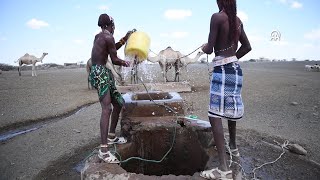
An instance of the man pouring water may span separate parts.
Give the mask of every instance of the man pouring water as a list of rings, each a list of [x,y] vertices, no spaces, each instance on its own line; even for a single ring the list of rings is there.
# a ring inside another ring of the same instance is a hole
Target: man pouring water
[[[91,71],[89,77],[91,85],[97,89],[100,103],[102,109],[100,121],[100,125],[101,143],[98,156],[102,160],[108,163],[119,163],[118,159],[109,151],[108,146],[115,144],[122,144],[127,142],[126,138],[116,136],[115,131],[118,121],[121,110],[124,104],[124,100],[121,95],[117,90],[112,72],[105,65],[109,56],[113,64],[121,66],[130,67],[130,61],[125,61],[121,59],[117,56],[117,50],[125,44],[132,31],[128,32],[125,37],[121,38],[119,42],[115,43],[115,40],[113,36],[115,28],[114,21],[112,17],[106,14],[100,14],[98,21],[98,26],[101,27],[101,32],[96,35],[94,41],[91,56],[92,62],[92,66]],[[110,131],[109,130],[109,124],[110,114],[111,118]]]

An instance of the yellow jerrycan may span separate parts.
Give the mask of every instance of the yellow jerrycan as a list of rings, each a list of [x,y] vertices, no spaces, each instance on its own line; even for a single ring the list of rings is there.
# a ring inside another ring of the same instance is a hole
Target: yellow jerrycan
[[[140,62],[141,62],[147,59],[149,51],[150,43],[150,39],[148,35],[144,32],[140,31],[136,31],[132,33],[128,39],[125,48],[125,55],[130,57],[134,58]]]

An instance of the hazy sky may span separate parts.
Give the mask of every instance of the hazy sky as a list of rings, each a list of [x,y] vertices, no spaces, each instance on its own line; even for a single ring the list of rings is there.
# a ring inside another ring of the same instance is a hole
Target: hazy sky
[[[87,61],[90,57],[94,35],[100,31],[97,22],[100,13],[107,13],[113,17],[116,25],[115,40],[118,41],[129,30],[135,28],[148,34],[151,40],[150,50],[157,52],[169,46],[183,53],[188,54],[206,42],[208,38],[210,18],[212,14],[218,11],[216,0],[164,0],[158,1],[138,0],[130,1],[108,0],[0,0],[0,63],[13,64],[18,58],[27,53],[40,57],[44,51],[49,54],[42,63],[57,63]],[[237,0],[238,15],[244,23],[244,27],[252,46],[252,51],[242,59],[244,60],[261,57],[283,59],[297,58],[298,60],[311,59],[320,59],[320,15],[319,10],[320,0]],[[271,41],[271,33],[274,31],[280,32],[281,36],[279,41]],[[124,58],[124,47],[117,52],[119,56]],[[189,56],[194,57],[195,53]]]

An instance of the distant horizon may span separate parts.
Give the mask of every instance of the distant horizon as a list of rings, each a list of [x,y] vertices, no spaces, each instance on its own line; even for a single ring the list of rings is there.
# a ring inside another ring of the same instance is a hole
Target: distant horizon
[[[253,60],[257,60],[262,61],[260,60],[265,60],[274,61],[272,60],[278,61],[282,61],[284,60],[290,62],[288,61],[320,61],[320,57],[318,60],[316,59],[306,59],[308,58],[297,59],[297,58],[293,57],[288,59],[284,58],[278,59],[273,58],[273,59],[266,57],[261,57],[257,58],[253,58],[247,59],[249,58],[245,58],[238,60],[241,62],[249,61],[253,59]],[[45,62],[45,58],[44,57],[43,63],[39,62],[36,64],[49,64],[51,63],[60,65],[64,65],[66,63],[78,63],[82,61],[76,61],[60,62],[61,63],[53,62]],[[201,59],[205,58],[205,55],[202,55],[201,58],[200,57],[198,61],[199,63]],[[19,62],[15,63],[14,64],[14,60],[12,64],[6,64],[9,65],[13,65],[13,66],[17,64]],[[126,60],[130,58],[126,58],[126,56],[125,55],[125,58],[122,59]],[[85,62],[84,60],[82,64],[86,64],[87,60]],[[210,56],[209,58],[209,62],[211,62]],[[193,57],[193,55],[188,56],[191,57]],[[156,55],[153,52],[154,56]],[[151,63],[153,62],[148,61]],[[49,53],[48,57],[50,55]],[[41,56],[40,54],[39,58]],[[296,59],[294,60],[293,60],[294,58]],[[195,54],[194,52],[193,54]],[[1,61],[0,63],[2,63]],[[261,59],[262,58],[264,59]]]
[[[320,58],[319,60],[313,60],[307,59],[303,60],[295,59],[297,60],[287,59],[270,59],[266,58],[261,60],[260,57],[259,59],[255,59],[239,60],[241,62],[247,62],[251,60],[257,60],[257,62],[320,62]],[[86,65],[87,62],[79,63],[81,62],[64,62],[61,64],[62,63],[46,62],[38,62],[37,61],[36,66],[41,65],[50,64],[54,64],[64,66],[64,64],[69,64],[67,63],[80,65]],[[6,65],[13,66],[13,67],[20,66],[16,63],[12,64],[8,64],[0,62],[0,65]],[[148,61],[148,64],[158,64],[156,63],[155,63]],[[24,64],[23,66],[31,66],[31,64],[29,65]],[[198,60],[197,63],[201,63],[202,62]],[[211,62],[209,59],[209,63]],[[146,59],[145,61],[147,61]]]

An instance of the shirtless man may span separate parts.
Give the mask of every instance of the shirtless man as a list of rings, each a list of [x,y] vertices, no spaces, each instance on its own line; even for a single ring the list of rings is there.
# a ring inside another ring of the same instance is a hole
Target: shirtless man
[[[244,110],[241,96],[242,80],[242,71],[237,61],[251,50],[250,44],[243,27],[241,20],[237,17],[236,6],[236,0],[217,0],[217,4],[219,8],[219,12],[212,15],[211,17],[209,37],[207,43],[203,45],[202,50],[207,54],[211,54],[214,48],[215,57],[213,60],[213,64],[214,68],[211,80],[210,89],[210,99],[208,115],[212,128],[213,135],[219,158],[219,167],[209,170],[200,172],[200,176],[209,179],[232,179],[232,172],[227,164],[226,151],[223,128],[222,123],[222,119],[227,119],[230,138],[227,150],[234,157],[239,157],[240,155],[236,145],[236,122],[243,116]],[[238,50],[238,42],[242,43],[241,46]]]
[[[98,156],[99,158],[108,163],[119,163],[118,159],[112,154],[110,152],[107,145],[117,144],[121,144],[126,143],[126,139],[122,137],[115,137],[115,131],[120,113],[123,105],[124,105],[124,100],[121,95],[117,90],[115,84],[114,78],[112,74],[111,70],[105,67],[106,61],[109,55],[113,64],[127,67],[131,64],[127,61],[121,60],[117,55],[117,49],[124,45],[132,31],[130,31],[116,44],[113,35],[115,27],[114,22],[112,17],[102,13],[99,17],[98,24],[103,31],[98,34],[95,37],[91,55],[92,62],[92,66],[89,78],[92,86],[96,88],[98,92],[99,99],[102,109],[101,117],[100,122],[101,144]],[[110,131],[108,134],[109,127],[109,123],[110,115],[111,113],[111,120]]]

